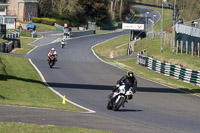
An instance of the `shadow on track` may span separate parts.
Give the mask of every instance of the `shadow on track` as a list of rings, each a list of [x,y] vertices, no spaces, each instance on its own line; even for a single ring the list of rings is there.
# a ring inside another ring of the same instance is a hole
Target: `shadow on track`
[[[142,110],[130,109],[120,109],[117,111],[122,112],[140,112],[144,110]]]
[[[64,83],[58,83],[46,82],[52,87],[61,88],[65,88],[80,89],[84,89],[99,90],[112,90],[113,88],[113,86],[105,85],[96,85],[82,84],[78,84]]]
[[[61,69],[61,67],[52,67],[52,69]]]
[[[112,90],[114,85],[113,86],[109,85],[98,85],[84,84],[80,84],[64,83],[59,83],[47,82],[51,87],[62,88],[77,89],[84,89],[99,90]],[[175,89],[167,88],[158,88],[142,87],[138,87],[137,90],[137,92],[145,92],[160,93],[172,93],[187,94],[185,93]]]

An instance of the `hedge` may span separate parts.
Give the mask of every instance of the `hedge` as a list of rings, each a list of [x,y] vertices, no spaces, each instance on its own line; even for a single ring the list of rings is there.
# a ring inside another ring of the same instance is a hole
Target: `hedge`
[[[64,20],[56,19],[56,23],[60,25],[64,26],[64,24],[68,24],[66,25],[71,26],[71,24],[68,20]]]
[[[32,22],[37,23],[41,23],[42,19],[43,18],[32,18]]]
[[[45,18],[34,18],[33,17],[32,22],[36,23],[40,23],[50,25],[55,25],[53,24],[57,21],[55,19]]]
[[[41,23],[49,25],[55,25],[53,24],[57,21],[55,19],[43,18],[42,19]]]

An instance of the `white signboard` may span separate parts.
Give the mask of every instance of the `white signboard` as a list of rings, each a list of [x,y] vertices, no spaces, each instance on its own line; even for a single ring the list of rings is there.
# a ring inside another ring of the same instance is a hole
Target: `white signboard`
[[[122,29],[126,29],[137,30],[144,30],[144,24],[135,24],[127,23],[123,23],[122,25]]]

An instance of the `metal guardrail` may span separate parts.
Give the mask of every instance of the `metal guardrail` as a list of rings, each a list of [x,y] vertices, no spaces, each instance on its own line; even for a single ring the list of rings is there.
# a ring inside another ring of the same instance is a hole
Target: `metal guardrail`
[[[0,52],[3,52],[8,53],[12,51],[13,49],[13,42],[11,41],[8,43],[2,44],[4,43],[0,44]]]
[[[11,41],[12,42],[6,43],[5,47],[5,51],[6,53],[10,53],[13,49],[13,42]]]
[[[64,29],[64,26],[58,25],[60,24],[55,23],[54,25],[55,27],[60,29]]]
[[[6,35],[6,38],[11,39],[15,39],[20,37],[20,33],[18,32],[11,32],[11,33]]]
[[[161,73],[167,76],[174,77],[174,78],[182,81],[187,83],[191,83],[200,86],[200,71],[188,69],[180,66],[163,62],[159,61],[149,57],[138,54],[137,59],[137,63],[148,68],[149,69],[155,71],[159,73]]]

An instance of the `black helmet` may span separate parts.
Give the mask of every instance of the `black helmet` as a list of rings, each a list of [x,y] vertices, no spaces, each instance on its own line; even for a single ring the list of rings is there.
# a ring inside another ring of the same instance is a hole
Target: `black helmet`
[[[127,74],[128,79],[129,78],[134,77],[134,73],[132,71],[128,71]]]

